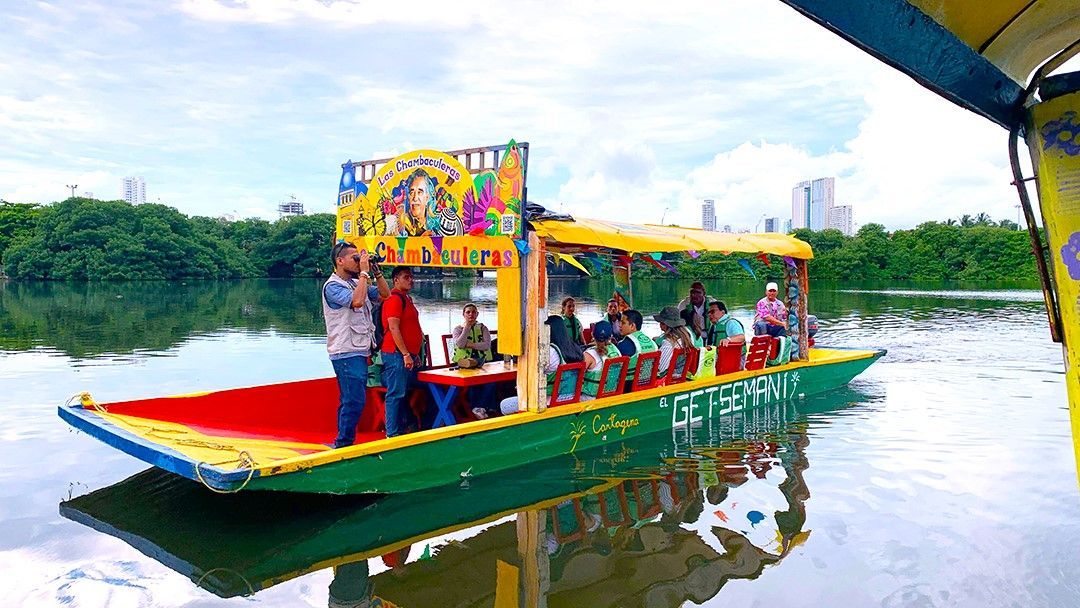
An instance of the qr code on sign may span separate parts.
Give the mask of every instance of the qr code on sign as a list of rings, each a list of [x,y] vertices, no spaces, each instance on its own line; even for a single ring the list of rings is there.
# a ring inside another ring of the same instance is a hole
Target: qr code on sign
[[[505,214],[501,216],[500,229],[500,234],[506,235],[507,234],[514,234],[516,231],[516,217],[511,214]]]
[[[347,235],[352,234],[352,220],[343,220],[343,233]]]

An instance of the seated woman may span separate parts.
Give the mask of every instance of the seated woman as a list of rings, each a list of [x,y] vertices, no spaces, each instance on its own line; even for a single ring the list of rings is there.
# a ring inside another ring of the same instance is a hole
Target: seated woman
[[[583,326],[581,322],[576,316],[576,300],[572,297],[567,297],[562,302],[561,308],[562,318],[566,331],[573,343],[584,346]]]
[[[583,360],[583,353],[581,347],[573,342],[568,336],[562,317],[557,315],[550,315],[544,323],[548,328],[550,337],[547,358],[544,371],[547,376],[547,391],[549,398],[554,387],[555,375],[560,364],[579,362]],[[518,412],[519,398],[515,395],[502,400],[500,404],[500,409],[503,415],[511,414]]]
[[[660,325],[663,335],[656,341],[659,343],[661,355],[658,364],[658,375],[662,376],[667,373],[675,349],[695,348],[694,341],[686,328],[686,324],[676,307],[665,307],[653,317]]]
[[[490,331],[486,325],[478,321],[478,309],[474,303],[467,303],[463,309],[464,322],[453,329],[451,343],[454,349],[450,359],[464,369],[481,366],[492,359]],[[481,420],[499,411],[495,402],[495,384],[483,384],[465,389],[465,396],[471,407],[472,414]]]
[[[610,322],[603,320],[595,324],[593,330],[594,345],[586,349],[583,354],[583,359],[586,365],[586,370],[582,390],[581,401],[595,399],[600,387],[601,377],[605,359],[622,356],[619,350],[613,343],[613,327]]]

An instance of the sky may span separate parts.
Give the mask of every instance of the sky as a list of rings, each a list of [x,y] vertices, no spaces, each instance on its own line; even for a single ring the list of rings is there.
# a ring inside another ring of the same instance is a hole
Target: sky
[[[17,0],[0,9],[5,28],[0,45],[0,200],[46,203],[68,197],[67,183],[104,200],[119,198],[123,176],[144,176],[148,201],[168,204],[190,215],[275,218],[275,204],[293,194],[312,212],[333,212],[342,162],[386,157],[417,148],[452,149],[503,144],[512,138],[530,143],[528,198],[555,210],[602,219],[701,226],[701,199],[715,198],[719,224],[763,230],[762,217],[790,218],[792,187],[801,180],[835,175],[837,204],[853,204],[856,225],[877,222],[894,229],[986,211],[995,219],[1017,219],[1005,130],[942,99],[774,0],[594,3],[557,1],[452,3],[415,0],[405,4],[367,0],[204,0],[36,2]]]

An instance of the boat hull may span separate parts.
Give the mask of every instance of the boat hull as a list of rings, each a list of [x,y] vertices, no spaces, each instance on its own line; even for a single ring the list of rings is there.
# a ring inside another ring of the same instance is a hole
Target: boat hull
[[[254,477],[247,487],[254,489],[311,492],[407,492],[444,484],[598,446],[610,441],[701,423],[711,417],[724,416],[831,390],[845,385],[883,355],[884,351],[871,351],[864,357],[820,365],[798,365],[770,368],[754,375],[732,374],[738,378],[728,382],[692,383],[624,395],[624,401],[593,408],[585,407],[563,415],[556,407],[540,415],[520,414],[530,422],[434,441],[425,442],[395,450],[342,460],[284,474]]]

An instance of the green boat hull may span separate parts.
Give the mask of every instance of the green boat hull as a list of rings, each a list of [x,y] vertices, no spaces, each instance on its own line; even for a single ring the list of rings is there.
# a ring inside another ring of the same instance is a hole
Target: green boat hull
[[[399,493],[440,486],[599,446],[621,439],[700,424],[713,418],[794,400],[842,387],[883,355],[885,351],[862,351],[866,356],[818,364],[785,366],[765,369],[761,374],[724,383],[685,383],[682,392],[671,387],[645,392],[645,398],[589,408],[567,415],[518,414],[523,417],[536,416],[524,423],[438,439],[268,476],[255,475],[243,489],[323,493]]]

